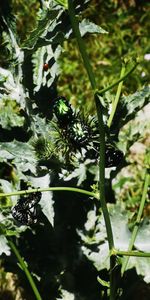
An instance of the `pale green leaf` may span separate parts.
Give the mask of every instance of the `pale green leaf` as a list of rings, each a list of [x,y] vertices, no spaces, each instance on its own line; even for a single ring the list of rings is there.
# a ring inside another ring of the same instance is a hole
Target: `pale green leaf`
[[[35,87],[33,91],[38,92],[42,86],[46,86],[49,88],[60,73],[59,66],[57,62],[59,56],[61,52],[61,47],[59,46],[56,47],[55,51],[53,50],[51,45],[50,45],[39,48],[32,56],[33,68],[33,79]],[[49,67],[47,71],[44,71],[43,69],[43,65],[46,63],[50,64],[49,65]]]
[[[32,146],[27,143],[25,143],[17,141],[14,140],[13,142],[3,143],[0,144],[0,160],[8,162],[6,161],[9,159],[13,160],[13,162],[17,167],[18,170],[22,172],[25,172],[29,170],[35,174],[36,172],[36,160]]]
[[[53,193],[50,191],[46,191],[48,192],[43,192],[42,195],[41,199],[39,203],[41,207],[43,213],[46,217],[52,226],[54,226],[54,208]],[[40,177],[29,177],[29,179],[33,187],[38,188],[47,188],[50,184],[50,177],[49,173],[44,176]]]
[[[145,86],[147,87],[143,87],[140,91],[138,91],[135,93],[127,96],[123,96],[120,100],[117,110],[114,117],[112,127],[118,129],[116,128],[120,128],[136,116],[137,112],[141,110],[149,101],[150,97],[150,86]]]
[[[7,100],[2,100],[0,103],[0,123],[2,127],[3,128],[7,129],[11,129],[13,127],[19,127],[23,126],[24,122],[24,117],[20,116],[19,113],[19,106],[18,108],[15,101]]]
[[[8,257],[11,253],[9,245],[8,247],[8,242],[5,236],[4,235],[0,235],[0,257],[3,253],[6,254]]]
[[[82,36],[83,36],[87,33],[94,33],[101,34],[99,33],[103,34],[107,34],[108,32],[101,27],[95,24],[87,19],[84,19],[80,22],[79,27],[81,35]]]
[[[108,281],[102,280],[98,275],[97,279],[99,283],[103,286],[110,288],[110,282],[106,282]]]

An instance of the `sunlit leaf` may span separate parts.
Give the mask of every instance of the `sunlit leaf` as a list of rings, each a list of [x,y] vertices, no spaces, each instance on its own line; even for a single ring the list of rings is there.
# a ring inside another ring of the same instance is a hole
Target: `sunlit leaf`
[[[19,106],[17,106],[15,101],[7,100],[2,100],[0,104],[0,123],[2,127],[3,128],[7,129],[11,129],[13,127],[19,127],[23,126],[24,122],[24,117],[23,117],[20,115]]]
[[[0,159],[3,163],[4,160],[5,162],[9,159],[13,160],[13,162],[21,172],[25,172],[29,170],[34,173],[36,173],[36,158],[35,158],[32,146],[27,143],[19,142],[14,140],[13,142],[7,143],[1,143],[0,146]]]
[[[89,260],[92,261],[97,270],[109,269],[109,251],[105,223],[102,215],[96,218],[94,211],[92,215],[88,213],[87,220],[85,224],[86,233],[81,231],[77,231],[84,243],[82,247],[82,250]],[[109,208],[110,217],[113,231],[115,248],[118,250],[127,251],[131,237],[131,233],[128,228],[128,213],[124,208],[119,205],[110,205]],[[149,220],[145,219],[145,221],[139,226],[139,230],[137,236],[134,246],[140,251],[146,252],[150,252],[150,224]],[[136,268],[137,274],[142,275],[148,284],[150,281],[149,271],[150,265],[150,258],[130,257],[127,269]],[[92,226],[93,238],[91,235],[91,227],[87,226],[89,220],[93,214],[93,218]],[[95,223],[95,229],[94,226],[94,221]],[[89,230],[89,235],[87,234]]]
[[[33,69],[33,79],[35,87],[34,90],[35,92],[39,91],[42,86],[46,86],[49,88],[60,73],[59,66],[57,61],[59,56],[61,52],[61,47],[59,46],[56,47],[55,50],[53,50],[51,45],[47,45],[49,46],[42,47],[37,50],[33,55],[32,61],[33,63],[34,68]],[[44,69],[44,64],[46,63],[48,64],[48,68],[45,72]]]
[[[8,247],[8,242],[5,236],[4,235],[0,235],[0,255],[4,254],[3,253],[7,255],[8,257],[11,253],[9,245]]]
[[[116,113],[113,120],[112,128],[120,128],[136,116],[136,113],[140,110],[149,102],[150,96],[150,87],[148,86],[147,86],[133,94],[127,96],[123,96],[120,100]]]
[[[43,192],[42,195],[41,199],[39,203],[41,207],[42,211],[47,218],[51,225],[53,226],[54,224],[54,209],[53,205],[54,205],[53,197],[53,193],[50,191],[46,191],[48,192]],[[47,188],[49,186],[50,182],[50,178],[49,174],[44,175],[46,176],[38,177],[30,177],[30,182],[31,182],[33,187],[38,188]]]
[[[79,27],[81,35],[82,36],[83,36],[87,33],[99,33],[104,34],[109,33],[101,27],[95,24],[87,19],[84,19],[80,22]]]

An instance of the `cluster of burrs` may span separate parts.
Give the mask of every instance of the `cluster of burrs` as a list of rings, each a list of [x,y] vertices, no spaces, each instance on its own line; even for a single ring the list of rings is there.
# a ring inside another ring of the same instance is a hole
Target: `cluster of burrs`
[[[99,155],[99,136],[98,123],[96,118],[87,118],[83,117],[80,113],[75,111],[65,97],[57,97],[53,102],[53,112],[57,119],[57,124],[62,135],[65,140],[69,146],[69,152],[79,150],[81,153],[83,148],[85,150],[84,154],[85,158],[98,159]],[[118,149],[109,143],[106,143],[105,152],[105,166],[106,168],[115,166],[119,165],[123,158],[123,152]]]

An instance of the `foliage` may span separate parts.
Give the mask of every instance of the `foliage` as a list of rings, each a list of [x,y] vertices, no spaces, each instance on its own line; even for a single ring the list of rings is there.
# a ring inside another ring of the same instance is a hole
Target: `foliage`
[[[24,2],[13,0],[8,6],[2,0],[1,17],[1,35],[3,55],[6,61],[0,69],[0,163],[1,170],[0,189],[3,196],[0,197],[0,246],[3,264],[6,270],[12,269],[21,279],[23,268],[38,300],[37,293],[34,289],[32,280],[27,271],[28,266],[43,299],[74,299],[85,300],[108,299],[109,292],[108,271],[110,267],[109,260],[108,238],[102,209],[97,198],[92,196],[98,194],[99,166],[99,138],[98,123],[94,105],[92,101],[93,96],[84,69],[80,68],[81,62],[76,51],[76,45],[69,15],[67,1],[30,1],[37,13],[35,17],[32,9],[28,20],[35,19],[28,29],[33,31],[27,35],[26,28],[20,32],[21,23],[26,24],[23,15],[20,19],[21,9],[17,7],[21,5],[28,16],[30,8]],[[113,169],[106,165],[106,197],[114,236],[115,248],[119,251],[127,251],[135,222],[142,195],[146,171],[149,167],[149,154],[145,148],[141,159],[134,160],[132,153],[135,142],[148,143],[147,135],[149,123],[136,119],[137,113],[149,103],[150,89],[147,84],[147,75],[137,77],[142,72],[148,73],[148,66],[142,62],[131,80],[131,74],[127,80],[110,128],[107,125],[115,96],[115,87],[112,92],[108,91],[100,98],[105,105],[103,109],[104,115],[106,135],[106,152],[110,147],[113,151],[123,151],[124,158],[121,162],[113,164]],[[135,26],[139,15],[144,11],[144,18],[147,19],[149,14],[144,7],[139,6],[139,11],[135,13],[136,3],[133,9],[134,20],[132,20],[132,8],[129,9],[129,17],[126,21],[127,12],[125,3],[121,8],[117,2],[110,1],[102,6],[102,13],[99,21],[97,11],[101,3],[74,0],[75,11],[78,16],[80,33],[87,43],[87,49],[92,62],[98,87],[104,87],[118,79],[120,71],[120,57],[124,60],[124,54],[131,57],[130,63],[126,60],[127,69],[134,61],[135,52],[134,47],[136,42],[145,46],[147,40],[142,38],[143,27],[138,28],[141,39],[134,41],[131,31],[126,27],[130,23]],[[32,198],[28,194],[29,190],[37,191],[44,188],[65,186],[63,191],[43,191],[41,198],[37,203],[36,211],[38,222],[28,223],[23,225],[15,221],[12,216],[12,207],[23,205],[23,212],[31,213],[35,203],[30,206]],[[149,216],[148,211],[149,201],[147,192],[145,198],[146,203],[134,248],[145,253],[150,252],[149,235]],[[146,283],[150,283],[149,270],[150,258],[130,257],[128,269],[136,269],[137,275],[141,275]],[[71,110],[71,118],[61,119],[60,109],[54,111],[57,95],[62,93],[70,100],[65,100]],[[94,190],[90,198],[85,194],[64,191],[66,186],[71,187],[78,186],[84,190]],[[115,269],[119,270],[124,258],[118,256]],[[19,257],[20,269],[16,264],[11,250]],[[19,11],[17,29],[15,23],[13,14]],[[123,22],[120,30],[115,22],[117,18]],[[125,282],[124,277],[119,283],[119,289],[123,288]],[[108,14],[110,8],[113,13],[113,19],[109,21]],[[143,53],[139,45],[139,54],[143,56],[148,51],[147,47]],[[32,293],[22,281],[22,285],[32,297]],[[111,41],[112,23],[114,27]],[[16,191],[24,191],[11,196]],[[142,16],[139,24],[143,24]],[[21,253],[21,259],[17,251]],[[12,247],[16,244],[17,248]]]

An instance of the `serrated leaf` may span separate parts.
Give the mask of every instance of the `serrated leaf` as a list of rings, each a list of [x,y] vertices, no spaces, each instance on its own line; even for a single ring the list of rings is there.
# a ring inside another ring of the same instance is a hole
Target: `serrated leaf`
[[[5,213],[5,209],[3,215],[0,211],[0,231],[3,235],[8,236],[15,236],[19,237],[20,233],[25,232],[28,227],[24,225],[18,226],[19,225],[15,225],[13,218],[11,214],[12,213],[6,214]],[[14,201],[14,196],[12,197],[13,199]],[[16,200],[14,203],[16,204]]]
[[[92,240],[90,232],[90,239],[87,232],[87,234],[82,231],[77,231],[84,243],[82,250],[89,260],[92,261],[97,270],[102,270],[106,268],[109,269],[109,250],[108,245],[105,225],[104,220],[102,214],[100,217],[94,218],[95,222],[95,229],[93,234],[94,236]],[[119,205],[110,205],[109,208],[110,217],[113,231],[115,248],[121,251],[127,251],[131,237],[131,233],[128,228],[128,215],[124,208]],[[136,240],[134,245],[139,251],[150,252],[150,224],[149,220],[145,220],[139,228]],[[134,257],[130,257],[127,269],[136,268],[137,274],[142,275],[148,284],[150,281],[149,268],[150,270],[150,258]],[[90,230],[85,223],[85,228]],[[95,244],[95,249],[93,248]]]
[[[18,108],[15,101],[7,100],[2,100],[0,104],[0,123],[2,127],[3,128],[7,129],[11,129],[13,127],[19,127],[23,126],[24,122],[24,118],[23,117],[19,115],[19,106]]]
[[[42,211],[47,218],[51,225],[54,226],[54,210],[53,206],[54,204],[53,197],[53,193],[49,191],[50,192],[44,192],[40,201],[40,204]]]
[[[96,33],[107,34],[108,32],[101,27],[95,24],[87,19],[83,19],[80,23],[79,25],[79,29],[81,34],[81,36],[83,36],[87,33]]]
[[[8,257],[11,253],[9,245],[8,247],[8,242],[5,236],[4,235],[0,235],[0,257],[3,253],[6,254]]]
[[[24,109],[26,104],[26,95],[24,91],[23,87],[18,79],[14,78],[13,74],[8,70],[1,68],[0,67],[1,78],[3,78],[3,80],[2,84],[0,88],[0,96],[4,101],[9,99],[9,100],[13,101],[15,100],[20,106],[20,107]]]
[[[67,14],[67,10],[65,10],[66,6],[63,0],[63,6],[59,5],[54,1],[50,1],[48,4],[48,2],[44,4],[45,9],[42,11],[40,16],[38,25],[36,29],[30,34],[30,38],[24,43],[23,48],[26,52],[30,51],[32,52],[38,49],[38,48],[52,44],[55,45],[62,45],[62,44],[64,40],[69,38],[72,32],[72,30],[69,17]],[[104,33],[104,31],[98,26],[88,21],[83,21],[84,25],[85,26],[81,25],[83,33],[85,34],[85,31],[90,30],[87,32],[92,32],[94,31],[100,33],[100,31]],[[78,1],[74,3],[75,9],[78,14],[86,7],[86,3],[90,1],[89,0],[85,0],[80,3]]]
[[[47,46],[45,46],[40,48],[33,54],[33,58],[32,61],[34,66],[33,71],[33,79],[35,87],[34,90],[36,92],[40,90],[41,86],[45,86],[50,87],[59,74],[60,73],[59,66],[57,62],[59,56],[61,52],[61,47],[59,46],[56,47],[54,52],[51,45]],[[47,63],[49,66],[48,70],[45,72],[43,69],[44,63]]]
[[[148,127],[148,120],[146,120],[142,122],[136,122],[136,118],[134,121],[131,121],[127,124],[125,126],[121,132],[119,134],[119,143],[117,143],[118,148],[128,155],[128,151],[130,151],[130,148],[134,143],[142,138],[143,138],[145,132]],[[150,126],[150,123],[149,124]]]
[[[103,215],[100,216],[95,219],[94,213],[95,225],[95,230],[93,227],[93,238],[90,233],[90,239],[87,231],[87,234],[81,231],[77,231],[85,245],[82,246],[82,250],[89,260],[92,261],[97,270],[109,269],[109,251],[105,224],[104,220]],[[123,223],[124,220],[124,225],[126,225],[126,221],[122,218],[121,209],[120,210],[117,206],[116,211],[117,212],[113,211],[113,206],[111,206],[111,222],[113,230],[115,243],[115,246],[118,250],[122,244],[121,240],[124,240],[123,241],[124,247],[125,245],[124,250],[127,250],[129,238],[128,237],[128,232],[126,237],[122,236],[125,232],[125,230],[120,222]],[[87,225],[90,221],[88,219],[85,225],[85,228],[88,228]],[[115,222],[115,218],[117,217],[116,224]],[[88,218],[92,216],[88,214]],[[120,241],[119,237],[122,237]],[[125,243],[126,240],[126,245]],[[92,250],[91,248],[92,245]]]
[[[14,140],[13,142],[7,143],[1,143],[0,146],[0,161],[5,162],[9,159],[13,160],[13,162],[16,166],[19,171],[24,172],[28,171],[29,170],[33,173],[35,174],[36,172],[36,160],[32,146],[27,143],[19,142]]]
[[[53,226],[54,224],[54,209],[53,205],[54,205],[53,197],[53,193],[50,191],[46,191],[48,192],[43,192],[42,195],[41,199],[39,203],[41,207],[42,211],[47,218],[51,225]],[[32,186],[36,188],[47,188],[49,186],[50,182],[50,175],[48,174],[44,175],[46,176],[38,177],[31,177],[29,178],[31,183],[32,183]]]
[[[136,270],[137,274],[143,276],[143,278],[146,283],[150,283],[150,271],[149,273],[150,267],[150,258],[143,257],[145,258],[140,257],[136,258],[138,257],[130,257],[129,262],[127,268],[127,269],[136,268]]]
[[[149,102],[150,96],[150,86],[147,86],[133,94],[127,96],[123,96],[120,100],[116,113],[113,120],[112,128],[120,128],[126,124],[128,122],[135,117],[136,113],[140,110]]]
[[[87,174],[86,175],[87,171],[87,168],[85,164],[83,163],[82,163],[78,166],[80,167],[75,168],[74,172],[73,170],[68,176],[68,172],[67,172],[63,174],[62,172],[63,176],[63,180],[65,181],[69,181],[74,178],[77,178],[78,179],[77,184],[77,186],[80,186],[82,183],[83,182],[86,180]]]
[[[46,43],[46,36],[48,33],[49,32],[53,32],[57,24],[59,16],[60,16],[63,11],[63,10],[60,9],[60,7],[56,7],[56,5],[52,5],[49,10],[45,11],[43,11],[38,24],[37,28],[30,34],[30,38],[23,44],[23,49],[31,50],[35,50],[42,46],[50,44],[50,38]],[[44,42],[45,40],[45,44]]]
[[[144,219],[143,223],[142,224],[139,228],[136,240],[134,245],[135,245],[136,248],[140,251],[146,252],[150,252],[150,223],[149,219]]]

